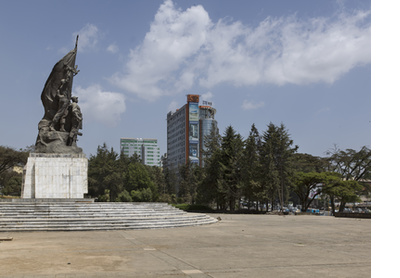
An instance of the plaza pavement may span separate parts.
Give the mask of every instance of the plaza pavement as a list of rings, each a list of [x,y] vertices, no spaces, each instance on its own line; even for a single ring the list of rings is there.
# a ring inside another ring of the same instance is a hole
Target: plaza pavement
[[[200,226],[164,229],[78,232],[18,232],[0,233],[0,238],[13,237],[13,241],[0,241],[0,277],[197,277],[213,277],[217,278],[236,277],[371,277],[371,220],[307,215],[301,216],[209,214],[215,218],[220,217],[221,221],[215,224]]]

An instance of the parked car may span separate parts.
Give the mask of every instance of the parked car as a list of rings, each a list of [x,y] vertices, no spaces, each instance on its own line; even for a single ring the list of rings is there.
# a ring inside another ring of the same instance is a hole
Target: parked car
[[[319,214],[320,212],[320,210],[318,209],[313,208],[309,208],[309,210],[308,208],[306,212],[315,214]]]
[[[302,211],[298,208],[295,207],[291,208],[291,212],[295,214],[295,215],[301,212]]]

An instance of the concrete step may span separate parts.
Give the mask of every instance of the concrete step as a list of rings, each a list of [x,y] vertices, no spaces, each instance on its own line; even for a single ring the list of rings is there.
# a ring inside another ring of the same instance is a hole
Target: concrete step
[[[188,213],[171,206],[166,203],[122,203],[58,202],[27,202],[25,199],[24,202],[0,202],[0,232],[13,231],[72,231],[95,230],[136,229],[159,228],[164,228],[210,224],[217,222],[217,220],[207,215],[203,214]]]

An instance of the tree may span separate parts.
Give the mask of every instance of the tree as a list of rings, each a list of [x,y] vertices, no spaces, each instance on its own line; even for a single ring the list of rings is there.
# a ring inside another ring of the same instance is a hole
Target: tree
[[[118,194],[116,201],[119,202],[132,202],[132,198],[128,191],[127,190],[123,190],[122,192]]]
[[[125,188],[129,191],[134,190],[138,190],[146,188],[153,186],[153,183],[149,174],[146,168],[142,163],[137,162],[135,163],[129,163],[125,174]]]
[[[22,171],[19,173],[12,170],[16,166],[23,167],[26,163],[28,156],[28,150],[22,150],[18,151],[8,147],[0,146],[0,192],[5,195],[19,196],[21,193],[22,175]]]
[[[330,163],[331,171],[338,172],[342,176],[344,180],[354,180],[359,181],[363,179],[371,179],[371,150],[365,146],[360,149],[360,151],[356,151],[352,149],[347,149],[344,151],[337,148],[335,145],[333,149],[328,151],[327,154],[331,156],[328,159]]]
[[[146,166],[146,168],[154,185],[153,200],[154,201],[159,201],[160,196],[166,192],[166,184],[164,174],[162,168],[157,166]]]
[[[108,190],[109,198],[110,201],[115,201],[120,193],[124,190],[124,169],[125,171],[124,163],[118,159],[118,155],[113,149],[109,150],[104,142],[103,146],[98,146],[96,155],[89,158],[88,173],[88,180],[89,194],[93,197],[97,197],[103,200],[107,198],[100,198],[103,195],[107,195],[106,190]]]
[[[0,146],[0,175],[4,172],[11,169],[15,166],[21,166],[25,165],[28,157],[28,152],[20,150],[21,151],[17,151],[13,149],[8,147]]]
[[[179,169],[180,176],[179,189],[179,196],[183,202],[188,203],[194,204],[196,199],[197,199],[197,195],[198,187],[201,182],[203,170],[197,165],[189,162],[188,164],[182,165]]]
[[[133,201],[142,201],[146,202],[155,201],[157,198],[158,194],[156,186],[152,179],[150,174],[146,166],[139,162],[129,163],[126,171],[124,181],[125,179],[125,187],[128,192],[131,192],[131,194]]]
[[[316,172],[306,172],[308,173],[301,172],[297,172],[294,177],[294,181],[292,185],[292,189],[294,193],[298,196],[303,212],[307,211],[308,208],[312,202],[316,197],[322,193],[323,188],[326,184],[330,184],[331,180],[337,180],[339,176],[335,173],[324,172],[320,173]]]
[[[272,202],[277,194],[282,208],[285,202],[287,202],[289,193],[288,190],[291,180],[291,176],[293,175],[292,156],[297,150],[299,146],[291,147],[293,143],[286,128],[283,124],[276,126],[274,124],[270,123],[267,130],[263,134],[260,153],[261,157],[261,164],[264,175],[262,191],[264,196],[265,198],[267,193]]]
[[[260,155],[259,153],[260,149],[261,139],[257,129],[253,123],[248,137],[244,142],[243,165],[243,171],[242,175],[243,179],[243,195],[246,201],[250,203],[257,201],[256,209],[258,210],[258,201],[263,201],[258,198],[260,194],[261,182],[261,175]],[[247,207],[250,208],[250,206]]]
[[[22,177],[22,173],[20,173],[13,171],[4,171],[0,176],[0,191],[2,195],[16,196],[20,196],[21,194]]]
[[[232,126],[228,126],[222,139],[221,150],[220,164],[221,170],[221,177],[218,182],[218,187],[219,191],[225,197],[231,211],[235,210],[235,204],[237,199],[240,203],[242,180],[242,162],[243,144],[242,137],[234,130]]]
[[[333,216],[335,212],[335,208],[334,204],[336,198],[340,203],[339,208],[339,212],[343,212],[344,209],[347,202],[357,202],[360,200],[359,195],[362,189],[363,189],[362,185],[358,182],[354,180],[342,180],[341,178],[333,179],[324,186],[323,192],[329,196],[331,201],[332,206],[332,210]]]
[[[190,202],[192,198],[190,192],[191,192],[190,188],[192,183],[193,178],[192,175],[192,166],[190,162],[188,162],[185,164],[180,166],[179,169],[179,178],[180,176],[179,183],[179,187],[178,196],[183,203],[188,203]]]
[[[216,203],[217,209],[221,209],[224,203],[223,198],[218,191],[218,181],[220,178],[221,173],[220,169],[221,167],[219,162],[221,154],[221,138],[216,127],[214,123],[213,124],[210,135],[205,137],[205,148],[202,150],[204,166],[204,176],[199,185],[197,192],[197,202],[201,204],[209,205],[212,203]]]
[[[340,200],[340,205],[339,212],[343,211],[346,202],[354,202],[350,200],[359,200],[359,195],[369,195],[371,190],[369,182],[371,178],[371,150],[365,146],[358,151],[351,149],[341,150],[335,145],[333,149],[330,150],[326,153],[331,156],[327,158],[329,162],[330,171],[337,172],[342,177],[341,181],[333,184],[331,184],[329,192],[333,196]],[[358,193],[357,197],[353,195]],[[339,191],[343,189],[343,193]]]
[[[323,158],[304,153],[295,153],[292,157],[292,163],[293,167],[296,172],[315,172],[319,173],[323,172],[328,171],[329,165],[329,163],[328,158]]]

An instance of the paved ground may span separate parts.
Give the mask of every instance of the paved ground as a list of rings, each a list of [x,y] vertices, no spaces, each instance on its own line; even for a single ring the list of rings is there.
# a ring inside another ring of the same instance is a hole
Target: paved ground
[[[297,277],[371,277],[371,219],[361,219],[337,218],[325,216],[228,215],[215,213],[214,218],[219,216],[223,219],[217,224],[194,227],[146,230],[105,231],[89,232],[30,232],[0,233],[0,237],[13,237],[12,241],[0,241],[0,277],[199,277]]]

